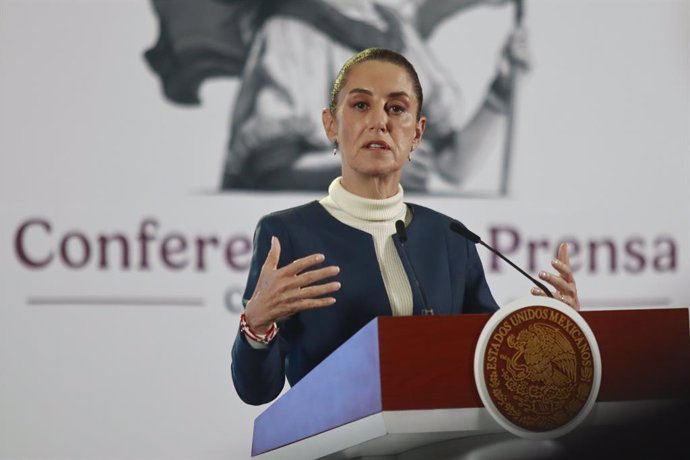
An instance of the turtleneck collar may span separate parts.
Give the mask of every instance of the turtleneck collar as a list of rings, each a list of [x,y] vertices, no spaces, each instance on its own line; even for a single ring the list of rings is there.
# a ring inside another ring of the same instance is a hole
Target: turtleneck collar
[[[404,214],[406,209],[403,200],[403,189],[401,185],[398,185],[398,192],[390,198],[382,199],[375,199],[365,198],[354,194],[348,191],[342,186],[340,176],[332,181],[328,189],[329,195],[335,204],[346,213],[358,219],[369,221],[387,221],[395,219]]]

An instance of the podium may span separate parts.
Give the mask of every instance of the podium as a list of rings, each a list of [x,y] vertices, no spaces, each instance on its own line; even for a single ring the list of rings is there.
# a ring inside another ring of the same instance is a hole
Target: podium
[[[379,317],[371,321],[264,411],[255,421],[251,458],[264,460],[321,458],[336,459],[393,456],[450,440],[466,440],[468,447],[480,436],[511,437],[484,408],[476,387],[473,370],[475,348],[480,334],[490,315],[481,314],[450,316]],[[639,408],[658,403],[687,399],[690,383],[690,324],[688,308],[585,311],[580,313],[595,334],[601,355],[602,377],[596,404],[583,425],[615,423]]]

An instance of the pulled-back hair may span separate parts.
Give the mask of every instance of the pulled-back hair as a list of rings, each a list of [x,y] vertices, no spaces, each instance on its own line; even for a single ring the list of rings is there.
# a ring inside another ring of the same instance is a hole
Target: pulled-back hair
[[[413,65],[402,55],[394,51],[383,48],[368,48],[356,54],[347,60],[339,72],[332,87],[329,108],[331,114],[335,115],[337,107],[338,97],[342,89],[345,85],[350,72],[354,66],[362,62],[369,61],[378,61],[391,63],[403,68],[413,82],[413,88],[418,104],[416,118],[420,118],[423,100],[423,94],[421,85],[416,71]]]

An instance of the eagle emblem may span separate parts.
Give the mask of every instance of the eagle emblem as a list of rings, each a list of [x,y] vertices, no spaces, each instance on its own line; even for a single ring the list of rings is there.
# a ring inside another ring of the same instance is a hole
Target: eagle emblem
[[[587,327],[586,323],[578,321],[567,309],[556,309],[544,306],[529,306],[506,313],[491,324],[487,323],[487,331],[483,331],[484,343],[478,344],[477,370],[482,372],[484,388],[480,388],[485,405],[498,412],[499,416],[511,427],[531,433],[549,433],[567,425],[582,413],[585,406],[593,404],[596,395],[592,396],[600,373],[594,369],[595,361],[592,357],[598,350],[592,336],[584,331]]]
[[[575,352],[572,346],[557,328],[541,323],[533,323],[523,330],[516,337],[512,335],[508,337],[508,346],[518,351],[510,357],[504,356],[506,360],[506,369],[514,379],[519,381],[526,380],[534,384],[542,384],[546,387],[564,388],[575,383],[577,365]]]

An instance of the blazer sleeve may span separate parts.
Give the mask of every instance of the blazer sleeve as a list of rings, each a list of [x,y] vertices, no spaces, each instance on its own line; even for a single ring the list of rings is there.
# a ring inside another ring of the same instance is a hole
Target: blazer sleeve
[[[278,335],[267,347],[259,349],[253,348],[247,341],[246,337],[238,331],[232,350],[232,359],[231,370],[233,382],[236,390],[241,399],[248,404],[257,405],[264,404],[276,398],[283,389],[285,381],[285,364],[286,344],[279,331]],[[254,250],[250,266],[249,274],[243,300],[246,304],[254,291],[261,269],[269,250],[272,236],[277,236],[281,244],[281,253],[279,266],[283,266],[290,255],[289,239],[276,219],[269,216],[262,219],[257,226],[254,237]]]
[[[463,304],[469,308],[465,311],[468,313],[492,313],[500,308],[499,307],[492,295],[486,279],[481,260],[474,244],[466,241],[467,255],[468,261],[466,271],[466,283],[465,298]]]

